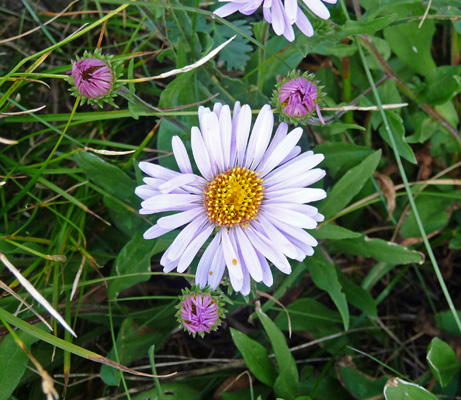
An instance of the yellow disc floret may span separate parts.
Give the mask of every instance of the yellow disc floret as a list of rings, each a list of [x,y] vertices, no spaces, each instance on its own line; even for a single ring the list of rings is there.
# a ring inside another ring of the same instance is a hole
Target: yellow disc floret
[[[229,227],[239,225],[245,226],[248,222],[256,218],[263,196],[263,181],[254,171],[239,167],[236,167],[215,177],[215,179],[206,186],[204,193],[204,202],[209,220],[219,226],[225,226]]]

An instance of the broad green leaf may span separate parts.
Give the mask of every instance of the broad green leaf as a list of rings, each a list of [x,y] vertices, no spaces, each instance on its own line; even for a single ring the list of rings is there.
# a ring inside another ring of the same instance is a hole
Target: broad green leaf
[[[314,283],[319,288],[326,291],[330,296],[333,301],[340,312],[345,330],[349,330],[349,312],[346,297],[339,282],[335,267],[331,263],[315,258],[310,258],[306,264],[308,268]]]
[[[337,371],[341,379],[340,380],[345,388],[357,399],[363,399],[363,400],[379,396],[382,392],[388,378],[386,377],[375,379],[358,370],[354,365],[349,365],[339,362],[337,365]]]
[[[357,52],[357,46],[353,43],[349,45],[343,44],[332,45],[324,47],[325,50],[329,53],[334,56],[341,57],[339,58],[349,57],[353,55]]]
[[[9,334],[5,337],[0,346],[0,400],[9,400],[12,393],[19,383],[26,369],[29,359],[28,355],[18,346],[13,336]],[[18,336],[29,349],[32,344],[36,342],[38,338],[22,331],[17,331]]]
[[[311,233],[317,239],[329,239],[338,240],[356,238],[362,236],[362,233],[354,232],[348,229],[342,227],[333,223],[328,223],[330,224],[323,225],[316,230]]]
[[[385,386],[384,391],[384,396],[386,400],[438,400],[436,396],[431,393],[424,388],[413,383],[408,382],[403,380],[399,378],[393,378],[389,379]]]
[[[153,240],[145,240],[140,233],[136,233],[120,252],[112,271],[112,276],[117,276],[149,272],[150,268],[150,258],[153,245]],[[140,282],[146,281],[150,279],[150,275],[137,275],[139,276],[128,277],[109,281],[108,292],[108,297],[112,300],[117,297],[120,292]]]
[[[380,261],[395,265],[413,263],[420,263],[424,261],[424,257],[422,253],[407,248],[398,244],[380,239],[372,239],[366,236],[354,239],[346,239],[332,242],[333,247],[337,248],[346,253],[363,257],[370,257]]]
[[[438,197],[434,196],[419,196],[415,201],[418,211],[426,233],[429,234],[441,228],[446,225],[450,218],[449,207],[453,200],[449,198]],[[402,226],[401,231],[402,236],[406,238],[411,237],[419,237],[421,234],[414,215],[414,213],[411,209]]]
[[[432,373],[439,384],[443,387],[448,385],[457,371],[461,369],[461,365],[457,360],[455,352],[447,343],[436,337],[430,343],[426,357]]]
[[[371,316],[377,317],[377,309],[376,302],[373,298],[370,293],[346,277],[341,271],[337,271],[339,281],[344,292],[346,296],[347,301],[355,307]]]
[[[274,386],[274,390],[278,396],[282,396],[287,400],[294,400],[298,394],[298,388],[299,384],[298,373],[294,358],[289,349],[284,335],[269,317],[264,312],[257,311],[257,314],[271,342],[279,369],[279,375],[276,380]]]
[[[247,366],[256,378],[267,385],[272,387],[277,377],[277,372],[269,359],[267,350],[260,344],[236,329],[230,328],[231,335],[234,342],[244,359]]]
[[[460,332],[453,314],[451,311],[443,311],[445,312],[440,312],[436,314],[436,324],[437,328],[443,331],[452,335],[460,336]],[[461,320],[461,310],[457,310],[457,315]]]
[[[316,146],[316,152],[324,154],[325,158],[321,164],[323,168],[328,168],[330,173],[335,180],[342,174],[357,165],[373,152],[369,147],[362,146],[358,146],[348,143],[343,143],[327,142]]]
[[[379,150],[370,155],[358,165],[347,171],[328,194],[327,198],[322,204],[319,211],[327,218],[331,218],[338,212],[347,206],[350,202],[360,191],[373,174],[381,158],[381,150]]]
[[[461,66],[441,66],[428,73],[426,76],[424,91],[419,96],[420,100],[425,103],[432,105],[438,105],[443,104],[452,99],[453,96],[460,92],[461,88],[460,76],[461,70]]]
[[[127,176],[121,169],[116,166],[105,161],[93,153],[82,151],[74,155],[75,160],[86,176],[106,191],[114,196],[118,199],[126,202],[131,205],[138,207],[139,203],[139,199],[134,193],[136,185],[134,181]]]
[[[412,21],[390,27],[384,29],[384,37],[390,46],[393,52],[410,68],[418,74],[425,75],[432,71],[436,66],[431,54],[432,39],[435,32],[435,25],[434,20],[426,19],[420,29],[419,26],[419,21]]]
[[[401,156],[410,162],[416,165],[416,159],[412,149],[405,139],[405,129],[402,118],[395,112],[390,110],[385,110],[386,116],[394,139],[396,144],[397,150]],[[379,129],[379,132],[384,141],[390,146],[392,145],[388,132],[384,124],[382,124]]]
[[[193,70],[179,75],[172,81],[168,84],[166,88],[162,91],[160,98],[158,107],[163,108],[172,107],[194,103],[196,99],[194,88],[194,81],[193,77],[196,72],[197,71]]]
[[[457,250],[461,250],[461,231],[457,230],[459,231],[454,232],[453,236],[450,241],[449,244],[449,249]]]
[[[354,21],[350,20],[345,23],[339,33],[341,37],[345,37],[354,35],[365,34],[371,35],[389,25],[397,19],[398,14],[391,14],[386,16],[367,21]],[[395,26],[392,27],[387,29],[394,29]]]

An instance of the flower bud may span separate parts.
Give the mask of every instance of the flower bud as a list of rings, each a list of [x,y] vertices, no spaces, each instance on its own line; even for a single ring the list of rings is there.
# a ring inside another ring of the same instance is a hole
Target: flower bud
[[[224,310],[223,305],[217,292],[212,292],[206,288],[201,290],[192,286],[192,290],[186,289],[182,291],[183,295],[180,298],[180,303],[177,307],[178,311],[176,315],[179,323],[183,326],[185,331],[187,331],[194,336],[198,334],[202,337],[213,330],[217,330],[217,328],[221,323],[221,318],[224,318]]]
[[[324,125],[324,121],[321,114],[319,106],[323,94],[313,74],[304,74],[300,76],[295,72],[278,84],[276,89],[273,94],[272,103],[280,114],[280,120],[297,125],[300,123],[314,122],[312,117],[315,111],[319,119]]]

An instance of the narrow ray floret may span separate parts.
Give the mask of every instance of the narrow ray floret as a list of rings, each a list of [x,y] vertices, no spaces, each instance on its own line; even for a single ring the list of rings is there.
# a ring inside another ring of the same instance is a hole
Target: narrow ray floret
[[[220,0],[218,1],[228,3],[214,11],[214,14],[224,18],[238,11],[245,15],[252,15],[262,4],[264,19],[271,24],[274,30],[277,35],[283,35],[288,41],[293,41],[295,37],[293,25],[297,26],[303,34],[310,37],[314,35],[314,31],[311,23],[298,4],[298,0],[285,0],[283,5],[281,0]],[[335,4],[338,0],[303,0],[304,4],[309,8],[312,13],[325,20],[330,17],[330,13],[327,7],[323,3]]]
[[[140,214],[154,214],[164,212],[176,212],[171,215],[161,217],[144,235],[144,239],[153,239],[178,228],[184,226],[160,260],[165,272],[173,271],[184,272],[204,245],[209,240],[197,266],[196,283],[203,288],[208,284],[212,289],[217,288],[223,277],[226,267],[232,287],[246,296],[250,291],[250,278],[271,287],[273,280],[269,262],[284,273],[290,274],[291,267],[287,257],[300,261],[307,255],[312,255],[317,242],[305,229],[314,229],[324,217],[310,203],[324,198],[326,194],[323,189],[308,187],[325,176],[324,170],[315,167],[324,159],[323,155],[310,151],[303,153],[297,144],[302,134],[302,128],[297,128],[289,133],[287,123],[281,123],[273,136],[274,115],[269,105],[263,106],[251,130],[252,115],[250,107],[236,102],[232,118],[229,106],[216,103],[213,110],[199,107],[199,126],[191,129],[191,146],[195,162],[200,175],[195,174],[184,144],[176,135],[172,140],[172,148],[180,173],[155,164],[141,161],[138,167],[150,177],[143,178],[145,184],[136,188],[136,194],[144,200],[141,204]]]

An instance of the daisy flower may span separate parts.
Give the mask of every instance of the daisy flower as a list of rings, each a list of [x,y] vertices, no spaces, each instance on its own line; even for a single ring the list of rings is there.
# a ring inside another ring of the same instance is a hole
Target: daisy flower
[[[285,38],[291,42],[295,38],[292,25],[295,24],[305,35],[309,37],[313,36],[314,32],[312,25],[299,6],[297,0],[285,0],[283,5],[281,0],[220,0],[228,3],[214,11],[214,14],[224,18],[238,11],[243,14],[250,15],[256,11],[263,4],[263,14],[266,21],[271,24],[276,34],[285,36]],[[304,4],[316,15],[325,20],[329,18],[330,14],[328,9],[322,2],[335,4],[337,0],[303,0]]]
[[[197,266],[196,283],[202,288],[208,284],[213,289],[218,286],[227,267],[231,285],[237,291],[245,295],[250,292],[250,278],[271,287],[273,279],[268,260],[283,273],[289,274],[292,270],[287,257],[301,261],[308,255],[312,255],[317,242],[305,229],[314,229],[323,218],[316,208],[306,203],[326,198],[325,190],[307,187],[322,178],[326,172],[314,167],[324,159],[323,155],[310,151],[302,153],[297,145],[303,131],[299,127],[288,133],[288,124],[281,123],[272,139],[274,120],[273,113],[269,105],[263,106],[251,130],[252,115],[250,107],[236,102],[232,118],[229,106],[217,103],[212,110],[202,107],[198,109],[200,128],[194,126],[191,131],[191,144],[193,156],[200,175],[195,174],[183,142],[176,135],[172,139],[172,148],[180,173],[152,163],[140,162],[138,167],[150,177],[143,178],[145,184],[136,188],[136,194],[144,200],[141,204],[140,214],[154,214],[162,212],[177,212],[158,219],[157,223],[144,233],[144,239],[152,239],[185,225],[160,260],[165,272],[173,271],[184,272],[207,240],[211,238]]]

